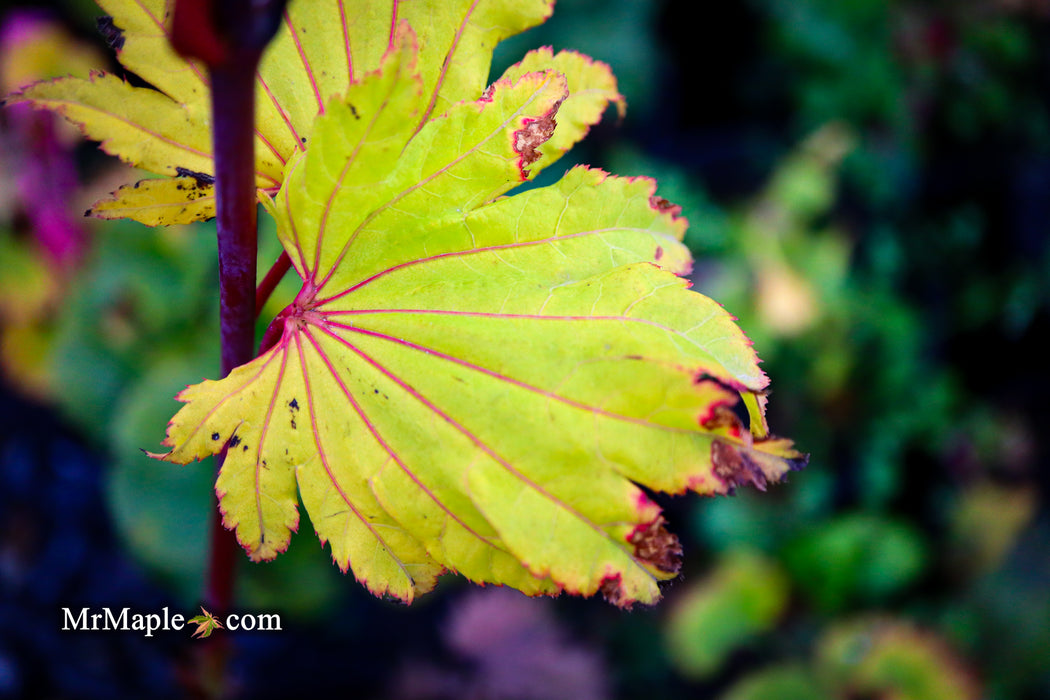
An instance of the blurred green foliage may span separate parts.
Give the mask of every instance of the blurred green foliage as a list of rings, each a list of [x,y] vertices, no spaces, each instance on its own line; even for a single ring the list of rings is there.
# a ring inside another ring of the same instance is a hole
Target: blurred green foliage
[[[561,0],[551,21],[499,47],[496,72],[535,45],[579,49],[611,64],[631,107],[623,126],[602,125],[575,158],[620,174],[656,176],[661,195],[683,207],[696,260],[693,286],[726,305],[754,341],[772,382],[770,426],[812,453],[810,467],[769,492],[667,506],[688,531],[685,574],[659,609],[596,623],[624,697],[718,697],[724,700],[867,698],[1019,700],[1050,696],[1050,520],[1047,507],[1047,346],[1038,342],[1050,323],[1050,21],[1041,3],[1003,0],[958,3],[864,0],[757,0],[699,9],[685,1]],[[210,465],[180,468],[154,464],[138,451],[157,448],[179,387],[215,373],[217,362],[214,238],[209,226],[158,232],[120,223],[97,228],[92,250],[55,307],[41,291],[41,270],[7,221],[0,237],[0,291],[6,362],[13,343],[46,366],[45,379],[32,381],[113,456],[108,489],[115,519],[134,552],[188,601],[196,596],[212,494]],[[244,605],[278,606],[315,618],[351,592],[318,549],[295,542],[275,565],[244,567]],[[28,334],[13,308],[47,317],[42,333]],[[277,257],[273,231],[263,231],[262,268]],[[262,313],[263,324],[290,298],[286,286]],[[717,50],[704,38],[725,36]]]
[[[698,678],[709,677],[721,669],[732,652],[762,634],[771,631],[786,607],[789,587],[787,578],[775,563],[756,553],[740,549],[728,553],[706,578],[704,582],[677,599],[675,608],[670,614],[666,637],[669,655],[676,667],[685,675]]]

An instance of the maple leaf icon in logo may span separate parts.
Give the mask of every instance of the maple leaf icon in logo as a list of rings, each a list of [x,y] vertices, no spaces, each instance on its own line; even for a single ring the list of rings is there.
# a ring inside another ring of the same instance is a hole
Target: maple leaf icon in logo
[[[198,625],[197,629],[192,636],[194,638],[207,638],[215,629],[223,629],[223,626],[214,616],[201,606],[202,614],[189,619],[188,622]]]

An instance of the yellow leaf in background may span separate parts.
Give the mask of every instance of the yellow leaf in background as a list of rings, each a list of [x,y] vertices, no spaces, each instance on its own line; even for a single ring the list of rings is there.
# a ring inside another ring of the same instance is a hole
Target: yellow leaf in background
[[[87,137],[100,141],[102,149],[149,171],[167,175],[176,175],[179,168],[191,171],[207,173],[212,171],[210,137],[208,131],[195,121],[192,111],[152,89],[134,87],[116,76],[94,72],[88,79],[67,78],[36,84],[21,93],[22,97],[32,96],[33,105],[47,108],[82,126]],[[275,184],[278,177],[259,173],[262,183]]]
[[[105,219],[132,218],[140,220],[147,217],[157,225],[168,225],[187,220],[207,219],[213,215],[215,206],[215,189],[206,179],[183,176],[170,178],[147,179],[119,188],[111,197],[100,200],[89,210],[88,214]]]
[[[337,0],[293,0],[286,11],[282,27],[264,55],[258,72],[256,96],[256,171],[259,190],[273,196],[279,189],[284,168],[294,155],[308,147],[314,118],[324,112],[327,102],[377,68],[404,22],[412,26],[417,37],[423,101],[417,117],[417,129],[459,101],[478,99],[486,85],[493,49],[499,41],[543,21],[551,12],[553,0],[530,0],[506,4],[497,0],[427,0],[409,3],[377,2],[348,4]],[[89,80],[70,78],[34,85],[9,98],[61,113],[114,156],[159,175],[212,175],[208,73],[200,63],[183,59],[172,51],[165,34],[167,7],[165,0],[98,0],[110,17],[103,25],[121,63],[157,89],[136,88],[114,75],[94,76]],[[161,205],[149,205],[141,192],[125,186],[90,211],[105,218],[128,217],[149,225],[192,222],[214,216],[214,199],[206,185],[182,196],[177,188],[160,191],[155,183],[145,186],[162,197]],[[574,114],[572,129],[566,128],[556,142],[558,151],[567,150],[601,115],[606,101],[623,102],[607,69],[576,54],[562,53],[547,67],[572,72],[573,91],[581,92],[579,115],[572,99],[565,115]],[[532,57],[533,70],[541,66],[543,57]]]

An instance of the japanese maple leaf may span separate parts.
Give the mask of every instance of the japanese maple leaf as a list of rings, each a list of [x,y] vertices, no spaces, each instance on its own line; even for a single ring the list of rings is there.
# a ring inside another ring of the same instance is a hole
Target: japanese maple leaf
[[[201,606],[202,614],[191,618],[187,622],[192,624],[196,624],[197,628],[191,638],[208,638],[215,629],[224,629],[223,625],[210,613]]]
[[[256,182],[261,198],[278,192],[288,162],[308,146],[313,122],[333,96],[343,95],[351,83],[377,68],[403,19],[418,32],[419,72],[425,104],[416,116],[418,126],[462,99],[475,99],[485,86],[493,48],[500,40],[543,21],[551,12],[553,0],[442,0],[350,2],[343,0],[295,0],[284,15],[282,28],[269,46],[258,71],[256,94]],[[56,111],[78,125],[107,152],[162,177],[128,185],[93,206],[89,213],[105,218],[128,217],[150,225],[183,223],[210,218],[215,214],[208,75],[202,63],[186,60],[172,51],[165,34],[170,4],[164,0],[97,0],[110,16],[99,22],[123,66],[153,85],[155,89],[138,87],[115,75],[95,72],[89,79],[67,78],[37,84],[10,98]],[[574,94],[563,111],[563,130],[549,152],[565,150],[599,119],[608,100],[624,106],[608,67],[568,51],[553,57],[548,49],[528,55],[524,63],[558,67],[573,83]]]
[[[269,560],[285,549],[299,522],[299,499],[339,567],[351,570],[372,592],[408,601],[433,587],[438,574],[451,569],[476,582],[510,585],[530,594],[602,592],[619,606],[659,599],[659,582],[677,575],[681,549],[643,487],[669,493],[724,494],[742,483],[764,487],[804,461],[788,441],[769,436],[763,413],[766,381],[747,338],[718,304],[691,290],[680,276],[691,265],[678,208],[657,197],[651,179],[616,177],[578,166],[553,185],[503,196],[582,135],[570,67],[590,65],[573,57],[565,70],[549,52],[536,52],[474,98],[436,107],[418,38],[407,23],[399,23],[377,71],[357,76],[343,96],[328,100],[312,124],[309,150],[290,155],[276,197],[264,200],[303,286],[268,331],[261,356],[219,381],[203,381],[177,395],[186,404],[169,424],[164,460],[184,463],[229,449],[216,485],[224,520],[253,560]]]

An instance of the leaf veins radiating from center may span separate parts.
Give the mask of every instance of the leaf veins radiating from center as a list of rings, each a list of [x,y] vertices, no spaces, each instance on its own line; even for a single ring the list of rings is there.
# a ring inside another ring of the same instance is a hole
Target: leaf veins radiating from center
[[[287,547],[302,502],[320,539],[330,545],[334,561],[374,592],[408,601],[433,587],[439,574],[453,570],[476,582],[509,585],[530,594],[601,594],[619,606],[657,601],[660,582],[676,576],[682,549],[647,490],[721,495],[743,484],[774,483],[806,461],[789,442],[769,435],[764,415],[767,380],[747,339],[720,305],[688,288],[689,253],[681,243],[687,223],[646,178],[620,178],[586,167],[573,167],[555,184],[505,195],[562,156],[620,97],[607,67],[573,52],[533,51],[492,85],[484,85],[497,26],[527,25],[549,13],[549,3],[477,0],[434,11],[430,23],[414,23],[415,4],[395,5],[393,28],[376,69],[364,70],[369,49],[354,43],[353,18],[333,14],[348,42],[342,55],[355,81],[343,96],[320,103],[307,148],[289,157],[276,198],[263,200],[304,287],[270,327],[261,356],[222,379],[190,386],[177,397],[185,403],[169,427],[165,460],[184,463],[218,451],[235,434],[246,449],[230,450],[216,485],[225,521],[254,560],[271,559]],[[303,61],[311,60],[310,33],[298,33]]]

